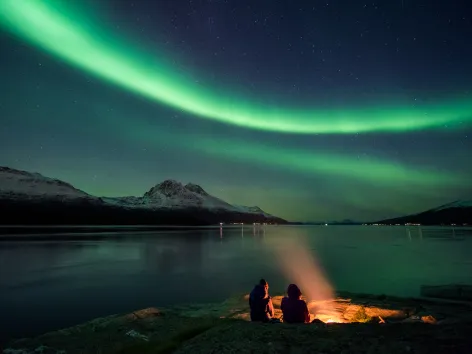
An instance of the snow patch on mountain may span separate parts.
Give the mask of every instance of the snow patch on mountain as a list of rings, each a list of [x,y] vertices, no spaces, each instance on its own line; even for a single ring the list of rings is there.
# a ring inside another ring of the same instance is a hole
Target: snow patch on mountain
[[[185,189],[186,189],[193,192],[203,196],[209,196],[209,195],[203,188],[198,185],[190,183],[189,182],[186,186],[185,184]]]
[[[458,200],[451,203],[445,204],[434,209],[430,210],[431,211],[436,211],[448,209],[453,208],[472,208],[472,200],[466,201],[468,200]]]
[[[0,196],[11,198],[32,198],[36,197],[49,198],[93,198],[93,197],[65,182],[44,176],[38,173],[32,173],[0,166]]]
[[[250,206],[236,205],[234,206],[242,212],[255,213],[261,214],[265,214],[269,215],[260,208],[261,207],[255,206]]]
[[[131,196],[127,196],[125,197],[101,197],[102,201],[107,204],[120,207],[141,207],[145,206],[145,202],[143,198],[141,197]]]

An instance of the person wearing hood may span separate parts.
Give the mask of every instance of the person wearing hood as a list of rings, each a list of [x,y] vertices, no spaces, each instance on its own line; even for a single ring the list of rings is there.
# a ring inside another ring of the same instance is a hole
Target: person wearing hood
[[[270,322],[274,315],[274,309],[271,298],[268,292],[269,287],[267,282],[265,279],[261,279],[251,292],[249,297],[250,313],[251,321],[262,322]]]
[[[287,323],[310,323],[310,316],[306,302],[301,298],[302,294],[298,286],[294,284],[290,284],[288,287],[287,292],[288,297],[283,297],[281,304],[281,309],[283,313],[283,321]]]

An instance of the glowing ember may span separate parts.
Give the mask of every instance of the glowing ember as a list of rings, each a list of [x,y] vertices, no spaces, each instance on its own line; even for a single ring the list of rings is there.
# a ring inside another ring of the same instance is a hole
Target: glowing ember
[[[344,321],[342,319],[335,317],[331,318],[329,318],[323,322],[327,323],[325,324],[332,323],[344,323]]]

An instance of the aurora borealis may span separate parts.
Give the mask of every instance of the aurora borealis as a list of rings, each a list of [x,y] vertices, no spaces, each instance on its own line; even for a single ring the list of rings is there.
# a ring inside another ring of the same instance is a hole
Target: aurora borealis
[[[400,131],[415,130],[472,121],[472,101],[470,97],[462,102],[448,102],[427,107],[401,107],[367,108],[348,110],[287,109],[258,106],[238,98],[226,97],[219,92],[209,92],[205,88],[201,89],[190,80],[183,80],[172,68],[160,63],[157,57],[153,67],[146,65],[150,62],[145,56],[124,45],[114,48],[108,44],[107,35],[102,39],[94,23],[84,26],[89,21],[86,14],[79,16],[74,10],[64,6],[57,6],[60,2],[44,2],[33,0],[7,0],[2,3],[3,22],[8,29],[36,45],[68,62],[122,87],[136,93],[198,116],[244,127],[272,131],[310,134],[315,133],[352,133],[374,131]]]
[[[459,3],[424,5],[409,2],[387,5],[340,0],[332,3],[296,1],[283,5],[269,1],[139,1],[75,1],[5,0],[0,3],[1,62],[2,90],[0,110],[2,122],[0,164],[61,178],[94,195],[139,195],[165,177],[202,184],[209,192],[236,204],[257,204],[268,211],[293,220],[376,219],[416,211],[455,199],[471,197],[470,136],[472,129],[472,70],[466,59],[472,52],[466,44],[472,25]]]

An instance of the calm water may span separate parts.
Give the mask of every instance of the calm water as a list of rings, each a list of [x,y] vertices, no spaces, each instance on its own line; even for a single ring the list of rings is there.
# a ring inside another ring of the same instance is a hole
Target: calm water
[[[138,233],[121,238],[107,238],[95,240],[68,241],[63,237],[55,241],[0,242],[0,325],[2,338],[33,335],[85,321],[100,316],[154,306],[220,301],[236,294],[247,292],[260,277],[265,277],[270,283],[272,292],[282,292],[288,283],[272,245],[291,241],[301,245],[318,260],[334,288],[340,290],[410,296],[418,295],[421,284],[472,283],[472,238],[464,230],[453,233],[451,228],[436,229],[412,228],[410,233],[403,227],[321,226],[268,226],[257,230],[252,227],[189,231]]]

